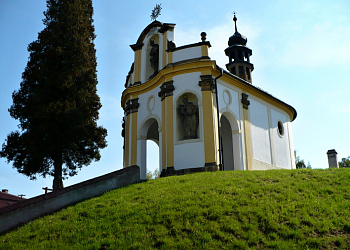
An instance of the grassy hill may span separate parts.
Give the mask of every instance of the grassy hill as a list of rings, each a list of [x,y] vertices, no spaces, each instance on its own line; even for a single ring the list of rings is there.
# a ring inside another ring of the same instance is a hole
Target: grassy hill
[[[0,249],[173,249],[336,249],[350,249],[350,169],[330,169],[326,170],[281,170],[259,171],[239,171],[193,174],[163,178],[136,184],[106,193],[102,196],[85,201],[29,223],[18,229],[0,237]]]

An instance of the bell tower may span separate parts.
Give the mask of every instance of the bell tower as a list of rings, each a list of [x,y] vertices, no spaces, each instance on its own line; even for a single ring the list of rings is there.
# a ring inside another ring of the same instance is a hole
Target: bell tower
[[[230,37],[228,42],[228,46],[225,50],[225,54],[229,57],[229,62],[226,66],[227,70],[231,73],[251,83],[252,82],[251,73],[253,71],[254,67],[252,63],[250,63],[250,58],[249,58],[252,54],[252,50],[246,46],[247,38],[239,33],[237,30],[237,19],[234,13],[233,20],[235,24],[235,33]]]

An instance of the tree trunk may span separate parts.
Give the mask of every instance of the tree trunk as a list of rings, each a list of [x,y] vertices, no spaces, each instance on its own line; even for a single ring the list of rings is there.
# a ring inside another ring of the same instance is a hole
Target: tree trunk
[[[57,191],[64,188],[62,178],[62,159],[60,155],[59,155],[55,157],[54,162],[54,169],[55,167],[54,174],[53,187],[53,191]]]

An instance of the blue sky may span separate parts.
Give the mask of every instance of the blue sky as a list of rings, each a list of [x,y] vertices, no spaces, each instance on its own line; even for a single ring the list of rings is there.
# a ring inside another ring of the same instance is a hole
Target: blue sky
[[[328,168],[326,150],[336,149],[339,160],[350,155],[349,141],[350,107],[349,95],[350,91],[350,2],[346,0],[307,0],[297,1],[285,0],[255,1],[251,0],[243,1],[175,1],[163,0],[161,14],[157,20],[169,23],[175,23],[175,43],[179,46],[200,41],[200,32],[205,31],[212,46],[210,56],[219,66],[224,67],[228,60],[224,53],[228,39],[234,32],[233,11],[237,12],[238,22],[238,31],[249,39],[247,45],[254,51],[250,61],[255,65],[252,74],[253,84],[259,87],[294,107],[298,113],[296,120],[292,123],[294,146],[300,157],[311,164],[313,168]],[[142,30],[151,22],[150,14],[157,2],[136,0],[132,1],[94,0],[94,22],[97,37],[95,41],[97,52],[98,74],[98,92],[103,106],[101,110],[99,124],[108,129],[108,148],[101,150],[102,160],[83,168],[78,175],[63,182],[67,186],[122,168],[122,151],[121,122],[123,112],[120,106],[120,99],[124,86],[125,78],[133,61],[133,52],[129,46],[135,43]],[[27,45],[37,39],[37,35],[44,27],[42,21],[46,7],[46,0],[18,0],[14,1],[0,0],[0,79],[1,83],[0,100],[0,144],[4,142],[7,134],[17,129],[18,121],[11,118],[7,110],[12,104],[12,92],[19,89],[22,74],[28,59]],[[24,194],[29,198],[43,193],[42,187],[52,187],[52,178],[39,178],[35,182],[18,173],[4,159],[0,159],[0,188],[9,190],[12,195]],[[154,160],[158,155],[150,149],[150,158]]]

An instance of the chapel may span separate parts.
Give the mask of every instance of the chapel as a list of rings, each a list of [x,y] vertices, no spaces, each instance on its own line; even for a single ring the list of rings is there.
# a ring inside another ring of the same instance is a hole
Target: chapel
[[[206,33],[202,32],[197,43],[177,46],[174,40],[175,24],[153,21],[140,34],[135,44],[130,46],[134,53],[134,61],[126,78],[125,87],[121,99],[121,105],[124,110],[123,127],[122,135],[124,139],[124,168],[135,165],[140,167],[141,179],[146,179],[147,168],[146,164],[147,140],[155,141],[159,147],[159,168],[161,176],[165,176],[205,171],[250,170],[285,169],[295,169],[295,162],[291,123],[297,116],[296,110],[288,104],[266,92],[252,82],[252,72],[255,68],[251,62],[252,50],[247,47],[247,38],[237,31],[237,19],[234,15],[234,33],[228,40],[228,48],[222,48],[229,60],[224,67],[217,65],[215,60],[210,57],[210,43],[206,38]]]

